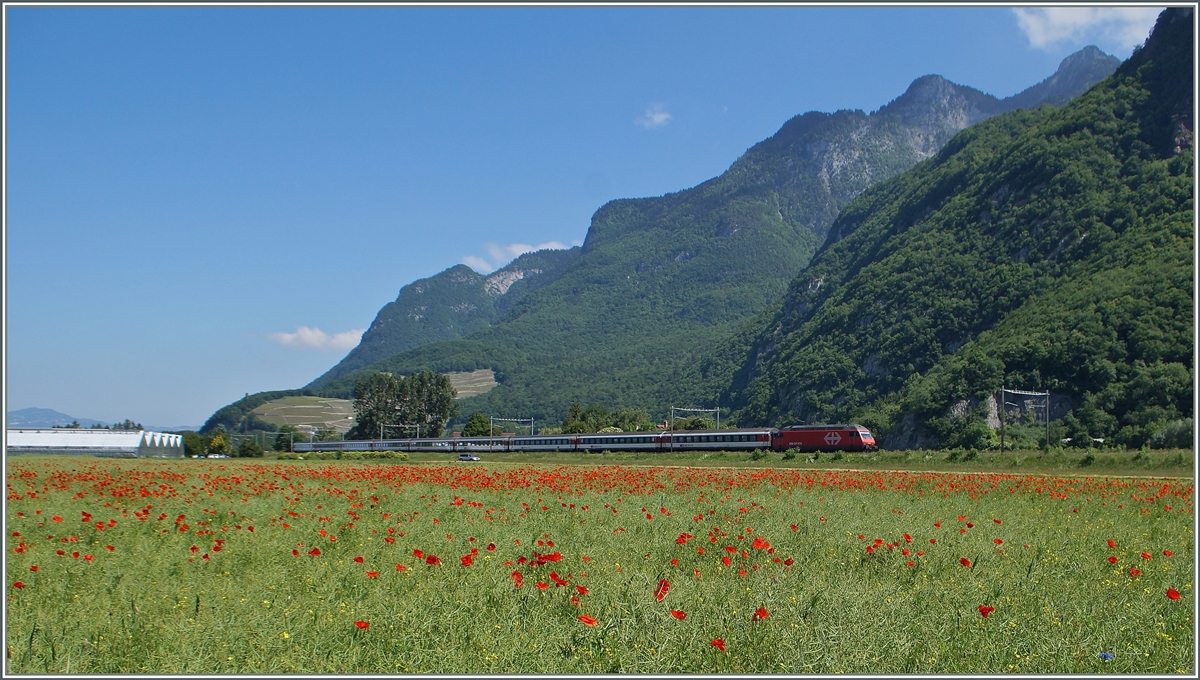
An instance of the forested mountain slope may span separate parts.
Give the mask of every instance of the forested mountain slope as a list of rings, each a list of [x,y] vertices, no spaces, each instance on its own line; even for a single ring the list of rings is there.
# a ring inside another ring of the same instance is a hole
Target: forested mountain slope
[[[390,356],[425,344],[459,338],[490,325],[528,293],[555,280],[580,255],[580,247],[562,250],[544,250],[522,254],[504,267],[486,276],[479,274],[465,265],[459,265],[402,287],[396,300],[383,307],[356,347],[339,363],[306,387],[316,389],[338,377]]]
[[[862,194],[839,215],[820,254],[791,284],[781,307],[757,333],[742,334],[750,349],[729,342],[709,360],[710,366],[742,355],[743,364],[725,398],[735,405],[740,423],[857,421],[877,431],[886,446],[950,445],[983,446],[991,440],[989,396],[1002,386],[1050,390],[1060,396],[1054,410],[1067,437],[1090,442],[1093,436],[1137,447],[1172,420],[1192,417],[1193,327],[1193,37],[1190,10],[1169,9],[1161,15],[1150,40],[1107,80],[1062,108],[1012,112],[959,132],[934,158]]]

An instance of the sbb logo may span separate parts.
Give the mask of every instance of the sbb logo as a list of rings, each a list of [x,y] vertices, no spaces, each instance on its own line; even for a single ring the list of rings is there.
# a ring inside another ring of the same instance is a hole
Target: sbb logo
[[[828,445],[833,446],[839,444],[842,438],[839,432],[829,432],[825,435],[824,440]]]

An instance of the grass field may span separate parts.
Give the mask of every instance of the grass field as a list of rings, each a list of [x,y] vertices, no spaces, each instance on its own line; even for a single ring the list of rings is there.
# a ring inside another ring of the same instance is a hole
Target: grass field
[[[353,403],[348,400],[306,396],[288,396],[257,406],[252,412],[266,422],[277,426],[288,425],[315,428],[326,426],[345,432],[355,425]]]
[[[289,461],[141,461],[22,457],[8,460],[6,519],[7,653],[11,673],[1011,673],[1195,673],[1193,479],[829,469],[517,464],[401,464]]]
[[[483,369],[470,372],[452,372],[447,374],[456,390],[460,399],[485,393],[497,385],[494,376],[494,372],[490,369]]]

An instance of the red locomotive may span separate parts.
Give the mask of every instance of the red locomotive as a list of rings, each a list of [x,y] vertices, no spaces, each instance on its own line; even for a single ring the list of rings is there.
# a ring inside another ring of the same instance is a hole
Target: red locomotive
[[[771,445],[772,449],[779,451],[795,448],[801,451],[876,451],[875,439],[869,430],[857,424],[837,424],[835,425],[795,425],[782,428],[772,434]]]

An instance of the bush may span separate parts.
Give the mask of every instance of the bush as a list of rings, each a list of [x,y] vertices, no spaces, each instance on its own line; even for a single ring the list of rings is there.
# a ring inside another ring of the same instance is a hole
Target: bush
[[[786,461],[795,459],[798,451],[798,449],[794,448],[788,448],[781,459]]]

